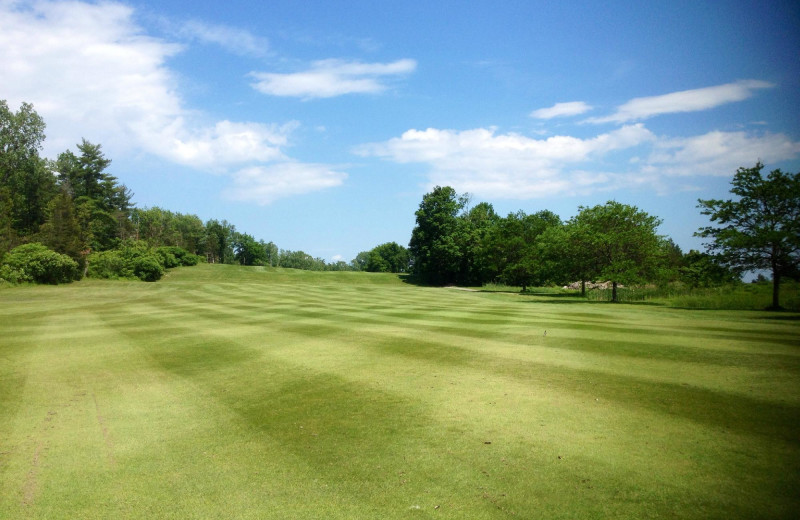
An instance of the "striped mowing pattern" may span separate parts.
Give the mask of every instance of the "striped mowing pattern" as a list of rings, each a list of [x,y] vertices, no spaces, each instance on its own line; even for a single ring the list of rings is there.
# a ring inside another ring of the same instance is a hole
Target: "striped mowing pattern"
[[[326,273],[204,265],[175,271],[156,284],[88,281],[68,286],[3,289],[0,298],[0,518],[486,518],[781,518],[798,511],[800,386],[799,321],[764,313],[689,311],[647,306],[598,304],[557,297],[535,297],[415,287],[386,274]]]

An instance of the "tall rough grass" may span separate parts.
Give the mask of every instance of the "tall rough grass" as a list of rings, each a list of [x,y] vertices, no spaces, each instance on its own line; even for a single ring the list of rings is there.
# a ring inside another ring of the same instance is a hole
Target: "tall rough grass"
[[[772,304],[772,285],[760,284],[741,284],[710,288],[692,288],[681,285],[671,285],[664,287],[649,286],[645,287],[624,287],[618,289],[618,300],[622,302],[635,303],[650,303],[679,308],[726,310],[764,310]],[[787,310],[800,312],[800,282],[789,282],[781,284],[781,305]],[[587,291],[587,299],[591,301],[611,301],[611,290],[596,289]]]

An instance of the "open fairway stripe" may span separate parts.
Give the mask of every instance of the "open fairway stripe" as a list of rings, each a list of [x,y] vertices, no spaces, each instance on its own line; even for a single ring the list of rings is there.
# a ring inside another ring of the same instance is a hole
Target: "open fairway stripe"
[[[766,320],[764,313],[696,312],[642,306],[548,303],[545,298],[413,287],[390,277],[202,266],[174,271],[157,284],[88,281],[68,286],[0,290],[0,410],[8,419],[0,427],[0,517],[62,517],[65,510],[83,517],[404,518],[414,503],[447,518],[491,518],[574,511],[596,517],[785,518],[800,506],[795,490],[800,478],[800,346],[797,320]]]

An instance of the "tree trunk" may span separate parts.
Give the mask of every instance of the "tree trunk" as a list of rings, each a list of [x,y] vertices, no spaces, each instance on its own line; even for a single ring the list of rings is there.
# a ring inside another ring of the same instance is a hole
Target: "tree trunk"
[[[616,281],[612,281],[612,302],[618,302],[617,289],[617,283]]]
[[[773,283],[772,300],[772,304],[771,309],[776,310],[781,309],[779,302],[779,292],[780,286],[781,276],[777,270],[773,270]]]
[[[586,281],[582,279],[581,282],[581,296],[584,297],[586,296]]]

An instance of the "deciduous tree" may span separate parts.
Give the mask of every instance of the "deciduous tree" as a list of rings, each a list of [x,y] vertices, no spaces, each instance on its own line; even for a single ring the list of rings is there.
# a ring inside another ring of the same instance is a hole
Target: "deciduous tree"
[[[731,193],[737,196],[736,200],[698,200],[701,213],[719,225],[701,228],[696,235],[713,240],[707,246],[709,251],[717,254],[726,265],[742,271],[763,269],[771,271],[773,284],[772,309],[780,308],[779,292],[782,278],[787,276],[797,278],[800,271],[800,173],[785,173],[778,169],[772,171],[764,178],[761,172],[765,165],[759,162],[752,168],[739,168],[733,177]]]
[[[577,245],[585,250],[585,258],[592,258],[591,263],[588,267],[587,275],[612,281],[612,301],[618,301],[617,288],[619,283],[634,283],[646,281],[654,277],[663,258],[662,238],[655,232],[662,220],[634,207],[614,201],[588,208],[580,207],[579,212],[568,224],[572,228],[572,237]]]
[[[413,272],[422,282],[437,285],[453,284],[458,278],[462,257],[456,237],[459,213],[466,203],[466,199],[458,197],[454,189],[448,186],[444,187],[436,186],[431,193],[425,194],[416,213],[416,222],[409,244]]]

